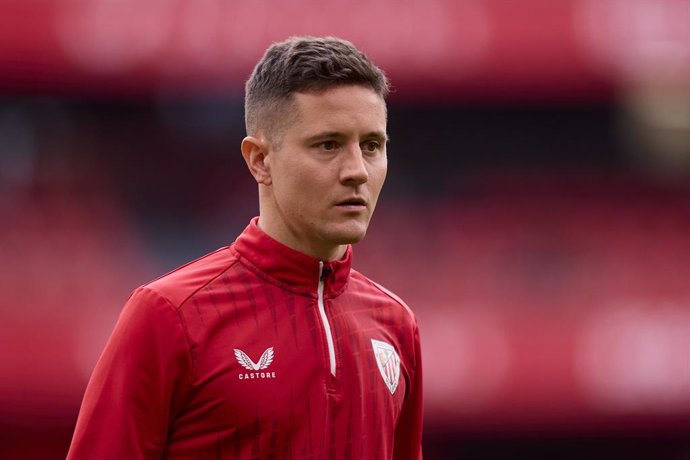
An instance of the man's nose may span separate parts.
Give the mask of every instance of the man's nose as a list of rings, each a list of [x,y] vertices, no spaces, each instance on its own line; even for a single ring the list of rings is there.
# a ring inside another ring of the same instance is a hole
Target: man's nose
[[[341,166],[340,178],[342,183],[353,184],[358,185],[366,182],[369,178],[369,174],[363,153],[359,145],[353,145],[344,152],[343,162]]]

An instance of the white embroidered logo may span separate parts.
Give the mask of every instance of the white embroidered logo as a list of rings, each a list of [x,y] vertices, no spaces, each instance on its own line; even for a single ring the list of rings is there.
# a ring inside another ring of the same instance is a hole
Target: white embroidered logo
[[[256,371],[267,368],[271,364],[273,360],[274,353],[273,352],[273,347],[266,349],[259,360],[259,362],[255,364],[242,350],[238,349],[234,349],[236,359],[241,365],[247,369]]]
[[[254,363],[248,356],[246,353],[239,349],[234,349],[235,356],[239,364],[243,366],[246,369],[253,372],[239,374],[239,379],[241,380],[250,379],[275,378],[275,372],[257,372],[265,369],[269,367],[273,361],[274,357],[273,346],[264,351],[259,360],[258,363]]]
[[[398,385],[400,374],[400,359],[393,346],[387,343],[373,339],[371,339],[372,344],[375,357],[378,367],[384,382],[393,395]]]

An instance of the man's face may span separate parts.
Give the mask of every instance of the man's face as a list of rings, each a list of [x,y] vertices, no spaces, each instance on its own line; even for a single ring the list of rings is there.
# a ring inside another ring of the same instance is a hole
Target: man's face
[[[277,150],[269,150],[265,162],[270,175],[267,197],[269,206],[262,210],[260,225],[268,224],[269,234],[285,244],[314,256],[325,258],[341,254],[340,245],[358,242],[364,237],[386,175],[387,167],[386,144],[386,130],[387,120],[385,103],[371,88],[348,84],[317,92],[294,93],[294,102],[297,118],[287,127]]]

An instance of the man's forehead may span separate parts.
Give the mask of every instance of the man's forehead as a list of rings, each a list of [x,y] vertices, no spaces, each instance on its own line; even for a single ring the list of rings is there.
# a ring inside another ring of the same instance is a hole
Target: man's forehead
[[[371,125],[370,130],[385,130],[387,114],[385,101],[372,90],[365,87],[354,87],[337,87],[329,90],[316,92],[302,92],[294,94],[293,105],[292,109],[299,120],[309,125],[318,125],[321,131],[330,129],[336,131],[341,129],[340,125],[356,123]]]
[[[318,90],[302,91],[291,93],[291,100],[301,106],[317,106],[323,108],[331,108],[338,110],[356,109],[364,105],[382,108],[385,113],[386,108],[386,104],[383,98],[378,95],[373,89],[367,86],[359,85],[341,85]]]

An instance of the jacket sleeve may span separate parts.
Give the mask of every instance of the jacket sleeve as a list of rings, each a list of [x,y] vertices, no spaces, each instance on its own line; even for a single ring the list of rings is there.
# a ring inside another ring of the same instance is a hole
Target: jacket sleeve
[[[141,288],[136,290],[125,306],[88,383],[68,455],[68,460],[96,459],[159,459],[163,453],[170,422],[180,407],[190,383],[192,372],[192,359],[189,345],[178,313],[168,301],[149,289]]]
[[[394,460],[422,460],[422,454],[423,395],[422,374],[422,362],[421,349],[418,326],[415,323],[414,334],[414,361],[415,365],[411,381],[410,390],[407,395],[395,430]]]

